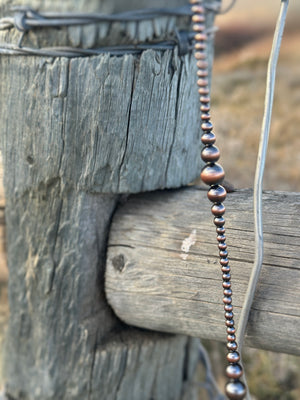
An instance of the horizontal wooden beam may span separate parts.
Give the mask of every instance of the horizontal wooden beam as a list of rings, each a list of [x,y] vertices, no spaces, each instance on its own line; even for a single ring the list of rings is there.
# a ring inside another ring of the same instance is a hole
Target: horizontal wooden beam
[[[128,324],[148,329],[185,334],[224,341],[225,331],[222,302],[221,273],[217,255],[215,232],[205,191],[190,188],[184,190],[149,193],[131,197],[128,202],[119,208],[113,220],[108,247],[106,275],[106,292],[108,300],[117,315]],[[266,192],[263,197],[265,254],[263,268],[252,308],[245,343],[252,347],[300,355],[300,252],[299,248],[300,232],[300,193]],[[226,231],[232,270],[232,281],[234,296],[235,320],[238,321],[252,266],[254,250],[252,191],[243,190],[229,194],[226,200]]]

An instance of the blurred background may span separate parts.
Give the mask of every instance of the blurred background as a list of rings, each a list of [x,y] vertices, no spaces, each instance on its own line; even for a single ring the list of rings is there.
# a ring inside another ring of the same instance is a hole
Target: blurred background
[[[212,81],[212,118],[217,136],[218,146],[221,151],[221,163],[225,170],[227,179],[236,188],[246,188],[253,187],[256,160],[263,113],[267,65],[276,21],[280,6],[280,0],[237,0],[235,5],[227,14],[217,16],[215,23],[219,28],[215,38],[215,57]],[[290,0],[288,15],[278,64],[273,113],[264,181],[264,189],[269,190],[300,191],[300,1]],[[249,386],[253,399],[266,400],[300,400],[300,357],[245,348],[245,365]],[[224,368],[225,346],[214,342],[204,342],[209,350],[214,372],[222,389],[225,382],[223,372]],[[223,0],[224,8],[231,0]],[[200,394],[201,400],[206,398],[204,392]]]
[[[272,37],[280,4],[280,0],[239,0],[228,14],[217,16],[215,24],[220,28],[215,39],[216,49],[212,83],[212,116],[222,157],[221,162],[226,172],[226,179],[237,188],[252,187],[263,112],[265,84],[268,57],[271,49]],[[278,68],[275,98],[264,184],[264,189],[275,190],[300,191],[300,12],[300,1],[291,0]],[[300,358],[289,355],[266,352],[247,348],[245,355],[247,374],[253,399],[266,400],[300,400]],[[7,286],[7,272],[5,258],[4,214],[4,197],[2,183],[2,171],[0,158],[0,354],[2,346],[3,334],[8,319]],[[223,376],[225,355],[225,346],[219,343],[206,341],[205,345],[209,349],[214,371],[222,388],[225,381]],[[206,400],[205,392],[200,392],[200,400]],[[231,0],[223,0],[223,7],[227,6]],[[199,375],[204,374],[200,367]]]

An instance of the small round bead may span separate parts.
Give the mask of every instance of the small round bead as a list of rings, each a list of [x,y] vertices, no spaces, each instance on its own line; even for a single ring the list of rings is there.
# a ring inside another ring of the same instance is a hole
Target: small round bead
[[[195,37],[195,40],[200,41],[207,41],[207,39],[208,39],[206,34],[204,33],[197,33],[197,37]]]
[[[200,23],[197,23],[193,25],[193,28],[194,32],[203,32],[205,29],[205,25]],[[196,37],[194,38],[197,40],[199,40]]]
[[[228,273],[232,270],[231,269],[229,265],[227,266],[222,266],[221,271],[224,273]]]
[[[201,78],[197,80],[197,85],[201,87],[204,87],[208,85],[208,81],[207,79],[203,79]]]
[[[203,95],[208,95],[209,93],[209,89],[206,87],[201,87],[198,89],[198,93],[202,96]]]
[[[225,258],[229,255],[228,254],[227,250],[220,250],[219,253],[220,257]]]
[[[207,77],[208,75],[208,71],[205,69],[199,69],[197,72],[197,76],[200,77]]]
[[[235,352],[229,352],[227,355],[227,361],[230,363],[235,363],[239,361],[240,360],[240,356],[239,353],[234,351]],[[228,326],[227,331],[230,329],[231,329],[235,331],[235,328],[231,327],[229,327]]]
[[[230,273],[223,273],[222,278],[224,281],[228,281],[232,278],[231,277]]]
[[[197,23],[201,22],[200,23],[205,21],[205,19],[204,15],[198,14],[192,16],[192,20],[193,22]]]
[[[231,320],[227,320],[225,321],[225,325],[228,327],[233,327],[234,325],[234,320],[233,319]]]
[[[203,103],[208,104],[206,103],[210,103],[210,97],[208,96],[201,96],[200,98],[200,102]]]
[[[246,393],[246,389],[244,384],[240,381],[233,381],[235,382],[230,382],[226,384],[225,390],[226,394],[229,399],[230,400],[243,400],[245,397]]]
[[[204,59],[206,57],[205,53],[198,51],[194,53],[194,57],[198,60],[200,59]]]
[[[225,314],[224,314],[226,319],[229,320],[233,319],[234,315],[232,311],[230,312],[225,312]],[[230,303],[225,303],[227,304],[231,304],[231,300],[233,299],[229,298],[230,299]]]
[[[209,185],[214,185],[220,183],[224,178],[225,174],[223,168],[218,164],[214,163],[206,165],[202,170],[201,173],[201,178],[203,182]],[[219,216],[224,214],[225,210],[225,207],[221,204],[219,205],[214,205],[212,208],[212,212],[215,216]],[[204,134],[202,137],[203,138]]]
[[[235,334],[236,330],[234,327],[228,327],[226,330],[228,334]]]
[[[228,319],[232,319],[233,317],[233,312],[231,311],[226,311],[225,314],[225,318]]]
[[[237,363],[230,365],[227,366],[226,370],[226,374],[228,378],[232,379],[236,379],[240,378],[243,374],[243,371],[241,366]]]
[[[207,61],[203,60],[201,60],[197,61],[197,64],[196,64],[198,68],[203,69],[209,68],[207,67],[209,66]],[[201,40],[202,39],[197,39],[198,36],[199,38],[199,35],[204,35],[200,33],[199,33],[195,35],[195,39],[197,40]]]
[[[202,160],[205,162],[214,162],[218,161],[219,157],[220,157],[220,153],[219,149],[215,146],[211,145],[213,146],[208,146],[204,147],[201,153]],[[210,192],[211,188],[209,191]]]
[[[230,335],[232,334],[228,335],[227,336],[227,341],[232,342],[234,342],[236,340],[236,336],[234,334]]]
[[[228,312],[232,312],[233,308],[232,304],[227,304],[225,305],[224,306],[224,310]]]
[[[193,5],[191,9],[193,13],[198,13],[203,14],[205,11],[204,7],[199,5]]]
[[[196,41],[201,41],[202,39],[200,35],[202,35],[204,30],[206,29],[201,30],[203,31],[199,31],[195,33],[194,38]],[[202,25],[203,28],[206,28],[204,27],[206,26]],[[198,25],[200,25],[199,23]]]
[[[205,121],[210,120],[211,117],[209,113],[202,113],[201,118],[201,119]]]
[[[224,291],[223,292],[225,296],[232,296],[232,290],[230,289],[224,289]]]
[[[229,264],[229,260],[226,258],[221,258],[220,260],[220,264],[223,266],[227,266]]]
[[[219,243],[218,246],[219,250],[223,251],[227,249],[227,247],[226,243],[222,242],[224,243]]]
[[[217,235],[217,241],[220,242],[225,242],[226,238],[226,236],[224,235]],[[227,255],[223,257],[221,258],[226,258],[227,256]]]
[[[225,228],[223,227],[217,227],[216,230],[217,233],[220,234],[225,234]]]
[[[231,304],[232,302],[232,298],[229,296],[227,296],[223,298],[223,303],[226,304]],[[233,317],[233,313],[231,312],[225,312],[225,318],[228,319],[232,319]]]
[[[214,220],[214,224],[218,227],[223,227],[225,223],[225,219],[221,216],[217,217],[215,217]]]
[[[211,132],[206,132],[202,135],[201,140],[204,145],[209,145],[214,144],[216,139],[215,135]]]
[[[228,342],[226,345],[227,349],[231,351],[235,351],[237,348],[238,347],[236,342]]]
[[[231,287],[231,283],[226,281],[222,283],[223,288],[230,288]]]
[[[198,50],[205,50],[207,46],[206,45],[204,42],[196,42],[194,46],[195,49]]]
[[[222,203],[220,204],[214,204],[211,209],[213,215],[218,216],[222,216],[225,212],[225,207]],[[224,177],[224,173],[221,179],[221,177],[220,178],[217,182],[211,182],[213,183],[211,184],[220,182],[220,179],[224,180],[223,179]],[[221,176],[221,174],[219,175]]]
[[[190,0],[190,4],[193,4],[191,5],[198,4],[196,5],[201,4],[204,2],[201,0]]]
[[[210,110],[210,106],[207,104],[203,104],[200,106],[200,110],[203,112],[209,112]]]

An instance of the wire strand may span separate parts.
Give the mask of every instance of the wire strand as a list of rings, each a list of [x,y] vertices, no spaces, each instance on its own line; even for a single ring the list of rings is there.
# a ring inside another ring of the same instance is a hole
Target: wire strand
[[[272,47],[269,59],[266,86],[264,113],[262,125],[255,176],[254,185],[254,215],[255,237],[255,256],[254,263],[246,294],[240,316],[237,332],[237,340],[240,352],[242,352],[247,324],[262,266],[263,260],[263,231],[262,208],[262,198],[263,180],[268,143],[273,105],[276,76],[276,71],[281,44],[286,18],[289,0],[281,0],[281,5],[274,34]]]

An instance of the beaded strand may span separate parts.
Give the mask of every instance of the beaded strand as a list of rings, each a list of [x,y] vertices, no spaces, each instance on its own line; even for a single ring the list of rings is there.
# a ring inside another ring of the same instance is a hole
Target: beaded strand
[[[210,120],[210,94],[208,78],[208,65],[206,51],[207,36],[205,33],[205,10],[201,0],[190,0],[192,12],[193,31],[195,32],[194,39],[195,55],[198,69],[197,74],[198,78],[197,82],[199,95],[200,95],[201,126],[203,133],[201,139],[204,146],[201,155],[202,159],[206,164],[201,173],[201,178],[203,182],[210,186],[208,193],[208,198],[213,204],[211,210],[214,217],[214,223],[216,227],[218,245],[223,283],[223,292],[224,296],[223,300],[225,313],[225,322],[227,334],[227,350],[228,348],[227,360],[229,364],[226,369],[226,374],[229,380],[225,388],[226,395],[231,400],[241,400],[245,398],[246,394],[246,388],[244,384],[240,379],[243,374],[243,369],[239,363],[240,357],[235,335],[236,331],[235,327],[232,300],[231,278],[225,234],[225,220],[223,216],[225,212],[225,208],[222,202],[226,199],[226,190],[221,184],[225,175],[223,168],[217,162],[220,156],[219,150],[214,144],[216,140],[215,134],[212,132],[213,126]]]

